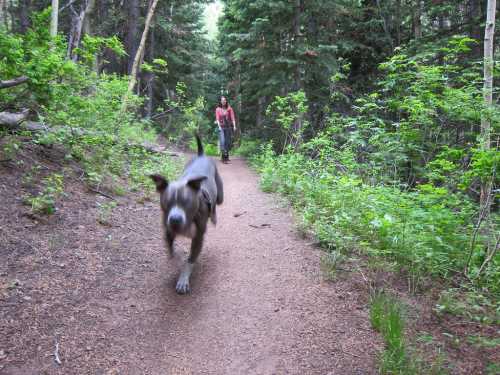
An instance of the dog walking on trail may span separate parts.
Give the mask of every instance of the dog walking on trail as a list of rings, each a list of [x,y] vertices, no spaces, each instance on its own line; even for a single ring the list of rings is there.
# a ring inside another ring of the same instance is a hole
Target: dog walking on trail
[[[227,97],[221,96],[219,101],[219,105],[216,109],[216,120],[219,130],[219,138],[221,154],[221,159],[223,163],[227,163],[229,160],[229,152],[232,146],[233,131],[236,132],[236,123],[235,118],[234,111],[227,101]]]
[[[180,294],[187,294],[190,290],[190,277],[195,263],[201,251],[206,230],[208,219],[215,225],[217,221],[216,212],[216,206],[223,203],[223,184],[215,163],[212,159],[204,155],[204,151],[200,138],[196,135],[198,154],[186,166],[182,175],[177,181],[168,182],[162,175],[150,175],[160,195],[160,202],[162,213],[162,225],[164,230],[166,245],[171,258],[174,250],[173,246],[176,236],[181,235],[192,239],[190,255],[179,276],[175,290]]]

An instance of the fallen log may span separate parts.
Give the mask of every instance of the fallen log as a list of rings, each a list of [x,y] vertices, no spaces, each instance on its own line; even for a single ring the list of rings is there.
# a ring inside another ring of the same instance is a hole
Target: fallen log
[[[29,78],[25,76],[21,76],[16,78],[8,80],[0,81],[0,89],[2,89],[16,86],[24,83],[28,81],[30,79]]]
[[[41,132],[43,131],[48,132],[55,131],[42,123],[31,121],[26,121],[22,124],[20,124],[20,128],[34,132]]]
[[[142,144],[136,143],[129,143],[128,142],[127,147],[132,148],[134,147],[143,149],[149,152],[154,153],[164,154],[166,155],[175,157],[179,156],[179,154],[172,152],[168,151],[164,146],[156,144],[153,144],[149,142],[143,142]]]
[[[24,111],[18,113],[4,112],[0,112],[0,125],[6,126],[9,127],[16,127],[22,122],[26,120],[29,114],[29,110],[22,110]]]

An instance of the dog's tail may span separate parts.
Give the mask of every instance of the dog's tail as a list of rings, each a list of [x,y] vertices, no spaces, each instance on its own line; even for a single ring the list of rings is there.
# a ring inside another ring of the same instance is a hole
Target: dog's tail
[[[197,148],[198,156],[200,156],[204,155],[204,151],[200,136],[199,135],[198,133],[195,133],[195,137],[197,142]]]

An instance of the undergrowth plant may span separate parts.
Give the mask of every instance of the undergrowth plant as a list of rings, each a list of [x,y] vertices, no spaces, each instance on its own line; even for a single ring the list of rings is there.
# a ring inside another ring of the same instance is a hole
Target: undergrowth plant
[[[117,207],[117,203],[114,201],[110,201],[112,202],[98,203],[98,214],[97,221],[102,225],[107,226],[111,226],[111,218],[113,210],[113,209]]]
[[[62,174],[54,173],[43,179],[42,183],[43,187],[42,191],[35,195],[25,197],[25,200],[31,207],[33,213],[50,215],[56,212],[56,204],[57,200],[64,192],[64,178]]]
[[[391,298],[383,293],[376,293],[372,298],[370,304],[370,319],[372,327],[382,335],[386,348],[382,354],[380,360],[380,372],[383,374],[413,374],[417,372],[407,353],[404,335],[404,320],[401,306],[395,299]]]

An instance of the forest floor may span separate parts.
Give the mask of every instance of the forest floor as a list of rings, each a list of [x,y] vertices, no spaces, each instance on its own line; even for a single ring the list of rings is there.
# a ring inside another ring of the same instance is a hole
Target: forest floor
[[[380,337],[370,327],[367,283],[363,275],[354,270],[332,282],[325,279],[321,270],[321,251],[297,233],[291,211],[278,197],[261,192],[258,187],[258,178],[242,160],[234,159],[230,165],[217,165],[224,181],[225,201],[218,211],[218,225],[209,227],[203,250],[192,278],[192,293],[182,296],[175,293],[175,281],[189,246],[188,240],[178,241],[176,255],[172,261],[166,257],[160,226],[160,211],[157,199],[145,200],[139,192],[116,198],[118,204],[104,220],[102,208],[110,199],[88,191],[77,178],[65,185],[66,196],[58,204],[58,211],[50,217],[33,216],[22,202],[26,188],[22,183],[22,169],[10,162],[0,164],[0,342],[0,374],[297,374],[377,374],[376,357],[383,347]],[[58,155],[43,154],[43,149],[24,150],[33,162],[43,161],[44,168],[55,170],[61,167]]]

